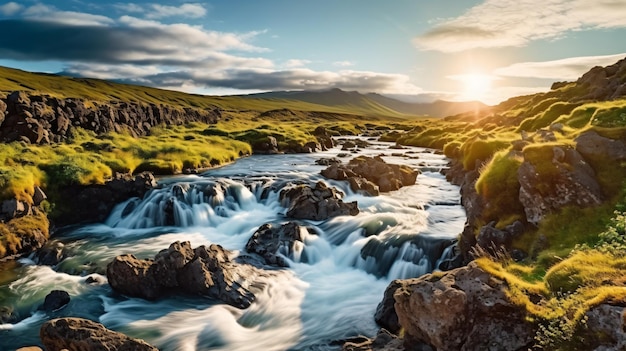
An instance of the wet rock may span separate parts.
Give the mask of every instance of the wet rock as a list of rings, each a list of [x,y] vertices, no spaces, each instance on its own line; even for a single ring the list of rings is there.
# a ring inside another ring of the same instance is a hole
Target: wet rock
[[[328,132],[325,127],[319,126],[313,131],[313,134],[316,138],[320,144],[323,151],[325,151],[334,147],[335,145],[331,135]]]
[[[294,222],[289,222],[279,227],[274,226],[271,224],[265,224],[258,228],[246,244],[246,251],[260,255],[264,259],[266,264],[275,265],[282,267],[288,267],[288,264],[284,257],[293,258],[294,252],[302,250],[306,236],[310,234],[309,230],[305,227],[301,226]]]
[[[356,192],[364,195],[373,196],[378,196],[380,193],[379,186],[368,180],[362,177],[348,177],[348,181],[352,190]]]
[[[239,308],[246,308],[255,300],[254,291],[257,277],[269,275],[258,268],[245,262],[238,263],[230,259],[232,253],[217,245],[201,246],[193,250],[189,242],[176,242],[171,244],[169,248],[158,253],[154,260],[140,260],[131,255],[125,255],[117,256],[107,267],[107,277],[112,288],[119,293],[151,300],[179,292],[195,294],[214,298]]]
[[[438,351],[475,350],[517,350],[524,349],[533,343],[537,327],[527,320],[524,308],[512,304],[506,294],[506,283],[493,277],[479,267],[476,263],[472,262],[467,266],[437,275],[429,274],[416,279],[403,280],[393,296],[396,302],[395,308],[400,325],[405,331],[405,343],[407,347],[416,343],[426,343]]]
[[[321,158],[315,161],[315,164],[320,165],[328,166],[334,164],[340,164],[343,162],[337,158],[333,158],[335,157],[331,158]]]
[[[404,165],[388,164],[379,156],[371,157],[360,156],[353,159],[346,165],[341,164],[336,164],[332,165],[321,172],[324,177],[337,180],[348,180],[351,178],[362,178],[370,182],[377,187],[380,192],[387,192],[397,190],[402,187],[415,184],[418,173],[420,172]],[[365,193],[370,195],[374,195],[373,187],[366,182],[355,179],[351,183],[351,190]]]
[[[158,349],[148,344],[143,340],[131,338],[123,334],[107,329],[101,324],[86,319],[76,318],[61,318],[51,320],[43,324],[40,330],[40,337],[44,347],[48,350],[61,350],[108,351],[112,350],[121,351],[158,351]]]
[[[15,315],[13,307],[9,306],[0,306],[0,324],[8,323],[12,323],[16,321],[17,321],[17,316]]]
[[[408,350],[415,351],[434,351],[426,345],[414,345],[410,348],[405,348],[401,339],[384,329],[381,329],[374,338],[370,339],[364,338],[364,340],[350,340],[344,343],[342,349],[344,351],[404,351]]]
[[[280,153],[278,147],[278,143],[276,138],[272,136],[266,136],[266,137],[254,142],[252,142],[251,146],[254,154],[276,154]]]
[[[68,292],[60,290],[53,290],[46,296],[43,304],[41,308],[42,309],[49,312],[58,310],[66,306],[70,301],[70,296]]]
[[[68,208],[55,218],[57,226],[64,225],[84,223],[102,222],[108,217],[112,209],[119,203],[134,197],[141,198],[150,190],[156,186],[156,181],[152,173],[148,172],[144,172],[134,175],[117,173],[114,178],[102,184],[96,184],[84,186],[80,185],[72,185],[64,187],[60,192],[60,197],[57,201]]]
[[[403,282],[400,280],[394,280],[386,287],[382,301],[378,305],[374,316],[376,323],[385,329],[395,334],[400,333],[401,327],[398,322],[398,317],[395,310],[395,303],[394,294],[399,288],[403,286]]]
[[[309,185],[300,185],[280,191],[280,195],[281,203],[288,208],[286,214],[287,217],[299,219],[322,220],[337,216],[346,215],[357,215],[359,212],[357,202],[344,203],[342,199],[343,194],[332,187],[328,187],[325,183],[320,181],[313,188]]]
[[[525,154],[525,160],[518,169],[518,179],[520,183],[519,199],[523,206],[528,222],[537,225],[545,215],[566,206],[575,205],[581,207],[600,205],[603,201],[603,195],[593,169],[586,162],[579,152],[571,148],[554,146],[551,155],[542,155],[538,160],[531,160]]]
[[[61,262],[66,256],[65,249],[65,245],[59,241],[56,240],[48,242],[36,252],[35,260],[38,264],[43,265],[54,266]]]

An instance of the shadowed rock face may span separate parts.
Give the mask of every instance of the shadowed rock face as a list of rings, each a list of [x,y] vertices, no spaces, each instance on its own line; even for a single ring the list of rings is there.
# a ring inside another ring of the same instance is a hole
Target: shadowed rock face
[[[151,300],[178,292],[196,294],[217,299],[239,308],[246,308],[255,300],[254,289],[258,289],[263,284],[257,284],[256,279],[260,277],[266,277],[274,273],[265,271],[247,263],[238,263],[230,259],[231,252],[224,249],[219,245],[202,246],[192,249],[189,241],[177,242],[171,244],[169,248],[161,251],[152,259],[143,260],[129,254],[117,256],[107,267],[107,277],[112,288],[119,293]]]
[[[288,257],[293,258],[293,253],[297,250],[298,246],[303,246],[305,238],[309,233],[308,229],[293,222],[289,222],[279,227],[269,224],[265,224],[258,228],[246,245],[246,251],[260,255],[264,260],[266,264],[275,265],[282,267],[288,267],[288,264],[283,257]]]
[[[60,318],[51,320],[43,324],[40,330],[40,337],[46,350],[64,350],[103,351],[117,350],[118,351],[158,351],[158,349],[148,344],[143,340],[131,338],[123,334],[107,329],[101,324],[86,319],[76,318]]]
[[[96,132],[97,134],[126,131],[135,136],[146,135],[152,127],[163,124],[170,125],[176,125],[191,122],[215,123],[222,116],[218,107],[210,109],[180,108],[164,105],[148,104],[136,102],[128,102],[112,101],[107,103],[101,102],[87,102],[81,99],[61,99],[45,95],[30,95],[24,92],[13,92],[0,102],[0,141],[6,142],[15,141],[23,141],[35,144],[46,144],[66,140],[70,135],[72,127],[79,127]]]

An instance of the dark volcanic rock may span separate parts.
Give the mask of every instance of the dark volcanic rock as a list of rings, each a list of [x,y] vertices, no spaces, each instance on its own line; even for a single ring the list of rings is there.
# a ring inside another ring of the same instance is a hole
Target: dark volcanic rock
[[[46,350],[53,351],[62,350],[101,351],[158,351],[158,349],[148,344],[143,340],[131,338],[123,334],[107,329],[101,324],[86,319],[76,318],[61,318],[51,320],[43,324],[40,330],[40,337]]]
[[[314,188],[309,185],[300,185],[287,189],[281,191],[280,195],[281,203],[288,208],[286,215],[291,218],[301,219],[322,220],[337,216],[346,215],[357,215],[359,212],[357,202],[344,203],[341,198],[343,194],[332,187],[328,187],[325,183],[320,181],[316,184]]]
[[[221,111],[218,107],[205,109],[185,108],[136,102],[122,102],[118,101],[104,102],[88,102],[84,100],[71,98],[61,99],[45,95],[30,95],[25,92],[13,92],[0,104],[0,141],[7,142],[21,140],[31,143],[43,144],[62,141],[68,139],[71,135],[73,127],[78,127],[100,133],[128,131],[134,135],[146,135],[152,127],[163,124],[170,125],[177,125],[190,122],[215,123],[221,116]]]
[[[403,286],[402,280],[393,280],[388,286],[385,291],[382,301],[378,305],[374,317],[377,324],[389,331],[396,334],[400,332],[401,328],[398,322],[398,317],[395,310],[395,302],[394,295],[397,289]]]
[[[65,245],[59,241],[55,240],[46,243],[45,245],[38,250],[35,256],[35,260],[38,264],[43,265],[54,266],[61,262],[66,256]]]
[[[141,260],[131,255],[119,255],[107,267],[107,277],[112,288],[119,293],[149,299],[155,299],[172,293],[181,292],[202,295],[221,300],[226,303],[239,308],[247,308],[254,300],[255,278],[269,274],[254,266],[244,263],[238,263],[230,259],[231,253],[218,245],[201,246],[193,250],[189,242],[175,242],[167,249],[163,250],[157,254],[154,260]]]
[[[72,185],[64,187],[60,193],[60,199],[56,201],[62,204],[68,208],[60,215],[55,218],[57,225],[63,225],[80,223],[99,222],[104,221],[109,215],[114,206],[121,202],[133,197],[141,198],[150,190],[156,186],[156,181],[153,175],[149,172],[144,172],[133,176],[126,174],[117,173],[113,179],[108,181],[103,184],[97,184],[84,186],[80,185]]]
[[[307,228],[299,225],[293,222],[289,222],[277,228],[271,224],[265,224],[258,228],[246,245],[246,251],[260,255],[265,261],[266,264],[275,265],[283,267],[289,266],[283,257],[292,258],[295,251],[300,247],[300,251],[304,244],[304,240],[310,233]]]
[[[349,180],[353,191],[362,193],[373,196],[378,195],[378,191],[383,192],[387,192],[397,190],[402,187],[415,184],[416,179],[419,172],[405,165],[387,164],[381,157],[377,156],[373,158],[363,156],[352,159],[347,165],[338,164],[334,164],[320,172],[326,178],[338,180]],[[361,178],[364,180],[355,179],[351,180],[351,178]]]
[[[45,300],[41,308],[46,311],[55,311],[60,309],[66,306],[70,301],[70,296],[68,292],[60,290],[52,290],[45,298]]]

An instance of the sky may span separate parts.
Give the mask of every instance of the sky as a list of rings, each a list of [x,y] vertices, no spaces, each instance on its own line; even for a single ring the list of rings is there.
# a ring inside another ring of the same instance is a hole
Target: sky
[[[366,93],[371,92],[423,99],[474,100],[495,104],[510,97],[545,91],[556,81],[572,81],[594,66],[606,66],[626,57],[626,0],[293,0],[133,1],[129,2],[72,0],[39,1],[22,0],[0,3],[0,65],[32,71],[105,79],[195,93],[215,95],[243,94],[281,90],[314,90],[335,88]]]

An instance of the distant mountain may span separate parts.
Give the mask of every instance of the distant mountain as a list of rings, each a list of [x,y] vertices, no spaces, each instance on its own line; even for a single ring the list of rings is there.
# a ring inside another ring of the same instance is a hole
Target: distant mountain
[[[337,107],[369,110],[385,112],[384,114],[388,114],[392,111],[401,114],[421,116],[443,117],[471,111],[481,110],[489,107],[481,102],[474,101],[470,102],[454,102],[439,100],[432,102],[407,102],[375,93],[362,94],[355,91],[345,91],[340,89],[334,88],[335,89],[311,91],[281,91],[261,93],[245,95],[238,95],[242,97],[261,99],[283,99],[294,100],[328,106]]]

